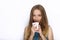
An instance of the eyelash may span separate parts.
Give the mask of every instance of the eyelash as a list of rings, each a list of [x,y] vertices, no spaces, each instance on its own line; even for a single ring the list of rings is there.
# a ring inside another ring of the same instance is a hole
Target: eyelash
[[[37,15],[40,16],[42,15]]]
[[[42,15],[37,15],[40,16]],[[35,16],[34,14],[33,16]]]
[[[33,16],[35,16],[34,14]]]

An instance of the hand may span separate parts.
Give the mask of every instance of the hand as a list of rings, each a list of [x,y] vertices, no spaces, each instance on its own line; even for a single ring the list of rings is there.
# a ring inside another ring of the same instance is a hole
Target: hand
[[[38,32],[40,35],[42,39],[42,40],[46,40],[45,36],[43,35],[42,30],[39,24]]]
[[[31,32],[31,33],[34,37],[35,32],[37,32],[36,28],[37,30],[37,28],[33,26],[32,25]]]
[[[37,32],[41,35],[39,36],[43,35],[42,32],[41,26],[39,24],[38,31]]]
[[[40,35],[41,37],[43,35],[42,32],[41,26],[39,24],[38,29],[39,30],[35,30],[38,28],[33,26],[32,26],[31,30],[31,34],[34,35],[36,31],[37,33],[38,32]]]

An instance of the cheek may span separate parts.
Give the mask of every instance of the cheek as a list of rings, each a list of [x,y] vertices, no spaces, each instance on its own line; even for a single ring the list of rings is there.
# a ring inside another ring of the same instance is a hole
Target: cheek
[[[38,17],[38,20],[41,20],[42,18],[43,17]]]
[[[35,18],[37,17],[33,17],[33,20],[37,19]]]

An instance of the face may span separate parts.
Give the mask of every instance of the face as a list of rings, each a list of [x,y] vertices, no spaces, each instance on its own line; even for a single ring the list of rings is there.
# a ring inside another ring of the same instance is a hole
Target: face
[[[40,22],[42,18],[41,11],[37,9],[35,9],[33,13],[33,20],[39,22]]]

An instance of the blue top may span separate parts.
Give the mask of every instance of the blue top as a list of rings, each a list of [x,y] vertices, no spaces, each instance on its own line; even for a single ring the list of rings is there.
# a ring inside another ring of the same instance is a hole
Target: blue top
[[[33,40],[39,40],[39,33],[37,32],[35,32],[35,34],[33,38]],[[48,40],[48,37],[46,37],[46,40]]]

